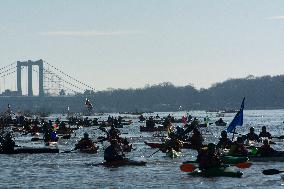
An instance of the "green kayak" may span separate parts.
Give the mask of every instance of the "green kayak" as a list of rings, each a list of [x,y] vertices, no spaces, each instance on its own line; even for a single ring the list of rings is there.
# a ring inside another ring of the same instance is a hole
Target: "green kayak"
[[[242,157],[226,156],[221,156],[221,160],[223,164],[230,165],[234,165],[240,163],[246,162],[250,159],[247,157]],[[197,163],[197,161],[188,161],[184,162],[184,164],[189,163]]]
[[[222,155],[221,160],[224,164],[230,164],[232,165],[240,163],[246,162],[250,159],[247,157],[241,157],[227,156],[223,156]]]
[[[242,177],[243,173],[239,171],[235,171],[227,168],[213,168],[205,171],[197,170],[190,173],[187,175],[202,177],[234,177],[238,178]]]

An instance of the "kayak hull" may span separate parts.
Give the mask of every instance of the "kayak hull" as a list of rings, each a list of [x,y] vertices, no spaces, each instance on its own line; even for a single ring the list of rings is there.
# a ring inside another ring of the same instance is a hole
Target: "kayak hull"
[[[279,154],[272,156],[258,156],[248,155],[247,157],[239,156],[235,156],[233,157],[240,158],[248,158],[250,161],[255,162],[284,162],[284,153],[279,153]],[[231,158],[234,156],[222,156],[222,158]]]
[[[228,177],[239,178],[243,176],[243,173],[239,171],[231,171],[233,170],[226,171],[226,169],[224,168],[214,168],[207,170],[203,171],[197,170],[198,171],[194,171],[188,174],[192,176],[203,177]]]
[[[146,164],[146,162],[142,161],[137,161],[125,159],[125,160],[116,161],[108,162],[104,162],[97,164],[91,165],[94,166],[98,166],[113,167],[129,166],[145,166]]]
[[[43,148],[19,148],[17,149],[16,149],[12,152],[10,153],[0,152],[0,154],[35,154],[50,153],[59,153],[59,149]]]
[[[224,164],[230,164],[232,165],[240,163],[246,162],[250,159],[247,157],[241,157],[227,156],[223,156],[222,155],[221,160]]]
[[[163,127],[164,126],[152,127],[148,127],[140,126],[140,132],[152,132],[163,131],[167,131],[167,128]]]
[[[270,156],[266,157],[256,156],[249,156],[250,161],[255,162],[284,162],[284,156]]]

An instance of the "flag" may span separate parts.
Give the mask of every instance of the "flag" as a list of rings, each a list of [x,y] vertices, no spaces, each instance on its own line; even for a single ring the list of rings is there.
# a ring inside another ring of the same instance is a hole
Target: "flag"
[[[245,98],[243,98],[243,99],[240,110],[237,113],[232,121],[229,125],[227,129],[227,131],[228,133],[233,131],[236,127],[237,126],[242,126],[243,124],[243,114],[244,104]]]

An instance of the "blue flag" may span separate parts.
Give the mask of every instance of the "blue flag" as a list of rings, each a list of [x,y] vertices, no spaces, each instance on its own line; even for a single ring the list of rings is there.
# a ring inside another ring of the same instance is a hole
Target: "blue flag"
[[[244,105],[245,97],[242,102],[240,110],[239,110],[232,121],[229,125],[227,129],[227,131],[228,133],[233,131],[236,127],[237,126],[242,126],[243,124],[243,113]]]

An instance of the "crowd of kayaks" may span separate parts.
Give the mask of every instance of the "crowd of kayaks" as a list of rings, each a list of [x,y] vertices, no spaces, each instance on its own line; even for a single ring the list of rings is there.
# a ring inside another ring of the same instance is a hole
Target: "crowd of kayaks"
[[[111,125],[113,125],[117,128],[121,128],[125,125],[129,125],[138,120],[124,120],[120,117],[119,119],[109,117],[108,120],[100,121],[97,118],[93,120],[87,119],[80,120],[73,118],[68,121],[63,121],[56,123],[56,121],[52,123],[57,125],[58,128],[55,129],[57,135],[55,139],[46,143],[46,147],[39,148],[23,147],[16,147],[13,152],[10,153],[0,152],[2,154],[30,154],[53,153],[60,153],[59,148],[49,147],[57,143],[58,140],[69,140],[75,131],[83,127],[90,127],[107,128]],[[240,171],[236,171],[231,167],[248,168],[252,165],[250,162],[266,162],[270,161],[277,162],[284,162],[284,152],[271,156],[262,156],[250,154],[244,157],[237,157],[226,155],[222,155],[223,166],[210,169],[211,170],[199,170],[197,161],[188,161],[183,163],[180,168],[184,172],[188,172],[188,174],[192,176],[213,177],[217,177],[221,176],[228,177],[241,177],[244,173]],[[168,127],[165,126],[168,119],[160,119],[158,116],[147,119],[140,115],[138,118],[140,123],[144,124],[139,126],[139,132],[168,132]],[[104,162],[96,164],[92,164],[92,166],[142,166],[146,165],[146,161],[136,161],[125,158],[126,159],[114,162]],[[24,126],[14,125],[10,123],[9,126],[13,125],[12,127],[14,132],[18,132],[24,135],[30,135],[34,137],[30,141],[40,141],[44,139],[39,137],[33,132],[33,128],[26,130]],[[151,148],[157,148],[159,152],[166,148],[166,143],[162,141],[158,142],[145,141],[144,144]],[[165,156],[173,158],[179,158],[183,153],[172,148],[165,151]],[[86,153],[97,153],[99,149],[100,148],[80,149],[60,152],[63,153],[75,152]],[[196,148],[189,142],[185,141],[181,144],[183,149],[195,150]],[[186,122],[183,117],[180,119],[175,119],[171,118],[171,123],[178,123],[187,124],[188,120],[193,121],[188,118]],[[227,124],[221,118],[215,122],[215,126],[226,126]],[[199,128],[208,127],[209,123],[205,119],[205,123],[200,123],[196,126]],[[129,152],[133,149],[131,145],[126,145],[124,151],[125,152]],[[60,130],[60,123],[68,125],[68,127]],[[283,135],[276,138],[280,140],[284,139]],[[106,137],[102,137],[97,140],[103,141]],[[42,130],[36,130],[38,134]]]

